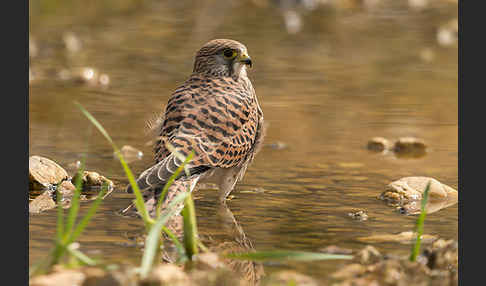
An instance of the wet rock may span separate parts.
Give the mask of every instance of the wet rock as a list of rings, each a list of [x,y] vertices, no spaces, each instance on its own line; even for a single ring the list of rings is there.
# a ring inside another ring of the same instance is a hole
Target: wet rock
[[[426,154],[426,145],[424,141],[420,139],[413,137],[402,137],[397,140],[394,145],[393,150],[397,156],[412,157],[420,157]]]
[[[345,254],[343,255],[351,254],[353,251],[351,249],[341,248],[337,246],[333,245],[331,245],[324,248],[319,249],[320,252],[330,254]]]
[[[358,251],[354,257],[353,256],[353,261],[366,265],[378,262],[382,259],[382,256],[378,250],[374,247],[370,245],[366,245],[362,250]]]
[[[438,239],[425,249],[422,255],[427,259],[426,265],[431,269],[438,269],[442,270],[457,269],[458,265],[458,245],[457,241],[451,240]]]
[[[332,274],[331,275],[332,278],[337,279],[344,279],[351,278],[364,274],[366,271],[366,267],[362,265],[357,263],[353,263],[345,266]]]
[[[81,286],[85,280],[86,277],[87,276],[80,271],[76,270],[64,269],[64,270],[51,273],[50,274],[37,276],[30,279],[29,284],[31,286],[63,286],[67,285],[74,286]]]
[[[367,149],[372,151],[381,152],[390,149],[391,145],[391,144],[386,138],[380,137],[374,137],[370,139],[367,144]]]
[[[384,192],[379,197],[379,199],[384,200],[388,205],[396,207],[402,214],[416,214],[420,213],[422,195],[425,190],[426,186],[429,181],[431,182],[428,201],[426,207],[426,213],[432,213],[441,209],[455,204],[458,200],[458,192],[452,188],[432,178],[426,177],[404,177],[387,185]]]
[[[191,281],[189,277],[181,268],[176,266],[172,264],[164,264],[155,267],[150,273],[148,277],[140,282],[141,286],[163,285],[172,286],[187,286],[192,285]]]
[[[203,252],[205,253],[200,253],[193,258],[193,267],[200,270],[208,270],[212,269],[225,268],[226,266],[223,261],[219,258],[219,255],[213,252]]]
[[[416,262],[409,261],[409,256],[373,255],[374,259],[361,261],[362,257],[355,256],[354,262],[338,270],[331,275],[334,279],[343,280],[332,284],[337,286],[378,285],[395,285],[399,286],[418,285],[431,285],[435,286],[450,285],[458,285],[458,249],[456,241],[438,239],[425,249],[423,253]],[[367,247],[361,253],[370,253],[371,248]],[[375,253],[374,249],[371,253]]]
[[[56,197],[57,195],[56,190],[52,189],[48,190],[42,192],[41,194],[36,196],[29,204],[29,213],[39,213],[57,207]],[[75,187],[70,181],[64,181],[59,185],[58,190],[61,195],[61,203],[63,208],[69,208],[71,200],[74,193]]]
[[[409,231],[405,231],[407,232],[403,232],[395,234],[381,234],[358,238],[358,240],[365,242],[372,242],[376,243],[387,242],[397,242],[407,244],[413,244],[417,236],[415,232]],[[425,244],[430,243],[438,239],[438,237],[434,235],[423,234],[421,237],[421,242]]]
[[[143,156],[143,152],[133,147],[128,145],[124,145],[120,150],[120,152],[123,157],[127,163],[128,163],[141,159]],[[113,157],[118,158],[115,152]]]
[[[34,155],[34,156],[29,157],[29,189],[44,189],[51,188],[55,185],[69,178],[68,174],[63,168],[53,161],[47,158],[39,156]]]
[[[114,185],[112,181],[101,175],[95,172],[89,171],[84,171],[82,175],[81,174],[82,189],[85,190],[95,188],[100,188],[104,186],[106,184],[111,191],[111,188],[112,190]],[[74,185],[78,179],[80,175],[78,172],[72,179],[71,181]]]
[[[364,210],[357,210],[359,211],[355,211],[348,213],[348,217],[349,216],[354,219],[360,221],[364,221],[368,219],[368,216]]]
[[[29,203],[29,213],[39,213],[56,207],[56,203],[53,199],[52,196],[49,191],[44,191],[41,195],[37,196],[34,200]]]
[[[264,285],[289,285],[310,286],[316,286],[320,284],[314,279],[308,276],[294,271],[288,270],[284,270],[271,274],[269,278],[267,283],[264,283]]]
[[[235,273],[227,269],[223,268],[219,268],[211,271],[194,270],[189,273],[192,283],[191,285],[198,286],[210,286],[231,285],[247,285],[239,279],[238,275],[235,275]]]

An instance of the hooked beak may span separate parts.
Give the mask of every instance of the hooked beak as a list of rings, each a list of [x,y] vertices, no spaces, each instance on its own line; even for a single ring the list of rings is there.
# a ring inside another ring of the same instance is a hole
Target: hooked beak
[[[250,66],[251,69],[252,65],[252,61],[250,57],[245,53],[241,53],[237,59],[240,62],[245,64],[246,65]]]

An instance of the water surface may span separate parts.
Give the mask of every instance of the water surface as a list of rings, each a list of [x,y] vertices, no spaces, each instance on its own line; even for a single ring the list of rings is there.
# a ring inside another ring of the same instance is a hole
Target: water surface
[[[115,181],[116,189],[103,203],[93,221],[79,240],[85,252],[112,262],[127,261],[139,264],[142,255],[139,248],[127,246],[127,235],[142,231],[140,219],[119,217],[115,212],[129,204],[132,197],[123,191],[127,182],[120,164],[113,158],[111,147],[72,104],[76,100],[85,106],[104,126],[118,145],[130,145],[142,150],[145,155],[142,160],[129,164],[137,175],[152,163],[151,146],[145,144],[151,139],[145,133],[145,122],[162,111],[171,93],[191,73],[194,54],[201,45],[212,38],[233,38],[245,44],[254,63],[250,76],[269,126],[265,142],[269,144],[281,141],[288,145],[285,149],[263,148],[241,182],[232,193],[235,197],[227,205],[257,250],[281,249],[314,251],[332,244],[357,250],[364,246],[359,237],[384,233],[396,233],[413,229],[416,217],[400,215],[377,199],[387,183],[405,176],[430,176],[457,189],[458,181],[458,95],[457,44],[442,46],[437,43],[438,28],[457,16],[457,5],[443,4],[420,11],[409,8],[406,1],[383,1],[377,6],[336,7],[331,5],[321,5],[312,10],[296,7],[302,22],[301,31],[291,34],[286,28],[282,9],[274,4],[256,5],[266,1],[209,1],[204,3],[182,0],[173,2],[145,1],[74,1],[60,4],[55,1],[30,2],[30,34],[38,44],[39,54],[30,61],[32,71],[45,76],[31,83],[29,98],[29,153],[53,159],[65,167],[87,153],[86,168],[100,173]],[[392,154],[372,154],[365,147],[368,139],[379,135],[392,140],[404,136],[414,136],[424,139],[429,147],[426,157],[412,159],[397,158]],[[31,263],[46,255],[55,237],[55,210],[29,216],[29,258]],[[211,235],[216,242],[229,238],[221,236],[221,219],[215,214],[218,208],[216,191],[202,190],[197,195],[196,207],[201,235]],[[56,80],[54,75],[59,69],[92,66],[109,75],[111,82],[107,88],[93,87]],[[425,233],[457,240],[458,228],[457,205],[426,216]],[[305,273],[323,275],[336,269],[342,262],[293,263],[265,265],[266,272],[284,268],[297,268]],[[62,36],[67,32],[74,32],[83,43],[81,52],[69,53],[63,47]],[[375,243],[378,250],[400,254],[408,253],[412,246],[393,243]],[[370,219],[361,222],[353,220],[346,214],[355,209],[367,210]],[[264,192],[254,192],[254,188],[263,188]],[[83,212],[90,204],[83,204]]]

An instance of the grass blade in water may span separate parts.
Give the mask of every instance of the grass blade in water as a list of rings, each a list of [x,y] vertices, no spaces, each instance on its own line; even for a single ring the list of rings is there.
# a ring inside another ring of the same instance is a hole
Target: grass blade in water
[[[95,213],[97,210],[108,187],[107,183],[105,183],[97,197],[94,203],[92,204],[87,213],[83,218],[78,224],[71,234],[67,239],[67,244],[70,244],[75,241],[88,224],[92,217]]]
[[[71,235],[73,231],[74,225],[76,220],[80,205],[80,197],[82,186],[82,178],[84,170],[85,162],[85,158],[83,157],[80,167],[78,170],[77,175],[75,182],[75,188],[73,196],[71,202],[71,206],[70,206],[66,223],[64,238],[67,242],[67,237]]]
[[[345,255],[331,254],[310,252],[292,251],[257,251],[259,252],[235,253],[227,254],[226,257],[233,259],[247,260],[258,261],[280,261],[284,260],[291,261],[313,261],[320,260],[343,259],[352,259],[352,255]]]
[[[77,102],[74,102],[77,106],[88,119],[91,123],[95,125],[102,134],[109,142],[114,150],[115,153],[119,159],[135,195],[135,205],[138,211],[141,215],[143,219],[147,232],[154,222],[149,216],[145,206],[142,194],[136,183],[135,178],[128,165],[125,161],[118,148],[113,141],[109,135],[103,127],[83,106]]]
[[[173,200],[169,205],[167,209],[168,211],[157,219],[154,225],[152,225],[145,242],[145,248],[142,259],[141,271],[141,275],[142,279],[146,278],[151,269],[158,251],[160,251],[159,246],[162,228],[169,219],[173,215],[178,211],[174,206],[179,203],[183,201],[189,194],[187,191],[176,196]]]
[[[421,212],[417,220],[416,227],[416,231],[417,237],[414,245],[412,251],[410,258],[410,261],[414,262],[419,254],[421,242],[421,237],[423,233],[423,229],[426,213],[426,212],[425,208],[428,200],[428,196],[430,187],[430,182],[428,182],[428,183],[425,190],[423,194],[423,197],[421,203]]]
[[[185,251],[188,258],[192,261],[192,256],[198,254],[198,239],[196,219],[195,209],[194,202],[190,193],[185,200],[185,205],[182,211],[183,218],[184,224],[183,223],[184,229],[184,241]]]

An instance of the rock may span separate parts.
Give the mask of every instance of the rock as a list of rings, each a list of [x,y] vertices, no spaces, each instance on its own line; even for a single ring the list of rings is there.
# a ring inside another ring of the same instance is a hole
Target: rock
[[[429,181],[431,182],[428,201],[426,207],[426,213],[432,213],[441,209],[455,204],[458,200],[458,192],[452,188],[432,178],[426,177],[404,177],[387,185],[384,192],[379,197],[379,199],[384,200],[388,205],[396,207],[402,214],[416,214],[420,213],[422,195],[425,190],[426,186]]]
[[[341,248],[337,246],[333,245],[331,245],[324,248],[319,249],[320,252],[330,254],[342,254],[346,255],[348,254],[352,254],[353,251],[351,249]]]
[[[148,277],[140,282],[141,286],[161,285],[174,286],[186,286],[192,285],[191,281],[189,277],[181,268],[176,266],[172,264],[161,264],[163,265],[156,266],[150,273]]]
[[[349,216],[354,219],[360,221],[364,221],[368,219],[368,216],[364,210],[359,210],[357,211],[356,211],[348,213],[348,217]]]
[[[306,275],[290,270],[283,270],[270,275],[268,283],[264,283],[264,285],[289,285],[310,286],[316,286],[320,284],[314,279]]]
[[[221,268],[225,268],[226,266],[223,261],[222,262],[219,256],[219,255],[213,252],[203,252],[205,253],[200,253],[196,255],[193,259],[194,265],[193,263],[194,268],[201,270],[216,269]]]
[[[415,232],[409,231],[405,231],[407,232],[403,232],[396,234],[384,234],[374,235],[363,237],[357,239],[364,242],[372,242],[376,243],[387,242],[397,242],[405,244],[413,244],[417,236]],[[421,241],[423,244],[430,243],[438,239],[438,237],[434,235],[423,234],[421,237]]]
[[[128,163],[141,159],[143,156],[143,152],[133,147],[128,145],[124,145],[120,150],[120,152],[126,162]],[[113,155],[117,160],[118,158],[115,152]]]
[[[63,286],[67,285],[74,286],[79,286],[83,285],[83,283],[86,277],[82,272],[76,270],[64,269],[63,271],[55,272],[46,275],[42,275],[31,278],[29,282],[29,286]]]
[[[373,151],[382,152],[387,150],[390,149],[391,145],[391,144],[386,138],[380,137],[374,137],[370,139],[367,144],[367,149]]]
[[[398,156],[411,157],[420,157],[426,154],[426,145],[423,140],[413,137],[402,137],[397,140],[394,145],[393,150]]]
[[[356,263],[352,263],[352,264],[347,265],[332,274],[331,275],[332,278],[337,279],[345,279],[355,277],[364,274],[366,271],[366,267],[360,264]]]
[[[363,249],[356,253],[357,254],[353,257],[353,261],[366,265],[375,263],[381,260],[382,256],[378,250],[374,247],[370,245],[366,245]]]
[[[458,265],[458,245],[457,241],[451,240],[438,239],[429,246],[424,250],[423,255],[427,260],[427,266],[431,269],[438,269],[443,270],[456,269],[457,271]]]
[[[92,188],[100,188],[106,184],[107,184],[109,190],[113,189],[114,185],[112,181],[101,175],[95,172],[89,171],[84,171],[81,178],[82,182],[82,186],[83,190],[89,189]],[[71,183],[75,184],[79,177],[79,173],[78,173],[72,178]]]
[[[247,285],[249,284],[239,279],[238,275],[227,269],[223,268],[220,268],[212,270],[194,270],[189,273],[192,282],[193,283],[189,285],[200,286],[210,286],[231,285]]]
[[[53,199],[49,191],[44,192],[29,203],[29,213],[39,213],[43,211],[51,209],[56,207],[56,203]]]
[[[50,188],[55,185],[69,178],[68,174],[63,168],[53,161],[44,157],[34,155],[34,156],[29,157],[29,189],[45,189]]]

